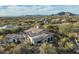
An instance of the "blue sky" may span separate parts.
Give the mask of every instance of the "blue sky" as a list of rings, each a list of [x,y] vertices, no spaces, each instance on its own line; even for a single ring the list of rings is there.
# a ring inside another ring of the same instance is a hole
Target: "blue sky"
[[[71,12],[77,14],[79,14],[79,5],[7,5],[9,6],[3,5],[5,6],[0,6],[0,16],[14,16],[27,15],[46,15],[55,14],[59,12],[64,12],[62,11],[67,12]]]

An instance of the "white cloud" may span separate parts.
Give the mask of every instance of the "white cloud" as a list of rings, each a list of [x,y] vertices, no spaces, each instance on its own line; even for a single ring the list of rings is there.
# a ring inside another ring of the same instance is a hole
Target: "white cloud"
[[[13,16],[26,15],[36,15],[37,14],[44,15],[48,14],[46,15],[56,13],[63,11],[67,11],[77,13],[79,13],[78,9],[79,11],[79,6],[77,5],[64,5],[66,6],[62,5],[58,6],[60,5],[53,5],[55,6],[49,5],[10,5],[6,6],[0,6],[0,16]]]

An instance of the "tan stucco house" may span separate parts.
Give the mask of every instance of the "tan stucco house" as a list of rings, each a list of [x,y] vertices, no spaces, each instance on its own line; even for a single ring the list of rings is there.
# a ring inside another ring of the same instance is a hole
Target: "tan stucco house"
[[[28,36],[28,38],[32,44],[36,44],[41,42],[42,41],[54,41],[54,33],[48,32],[47,30],[40,28],[37,26],[36,28],[34,27],[24,31]]]

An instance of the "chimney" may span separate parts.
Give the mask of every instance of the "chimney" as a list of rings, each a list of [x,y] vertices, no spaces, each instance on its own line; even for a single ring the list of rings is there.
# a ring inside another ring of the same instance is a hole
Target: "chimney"
[[[39,25],[37,25],[36,27],[38,30],[39,26]]]

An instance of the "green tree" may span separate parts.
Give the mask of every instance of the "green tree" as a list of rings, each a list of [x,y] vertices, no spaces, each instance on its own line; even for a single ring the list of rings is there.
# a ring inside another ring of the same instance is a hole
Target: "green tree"
[[[33,45],[32,47],[29,43],[25,42],[27,43],[22,43],[14,47],[14,50],[13,48],[12,53],[21,54],[34,53],[32,51]]]
[[[67,33],[71,32],[71,30],[73,26],[72,24],[61,24],[59,27],[59,31],[60,33],[69,34]]]
[[[58,49],[61,51],[60,53],[64,52],[62,53],[69,53],[73,52],[75,44],[68,39],[70,38],[65,38],[61,39],[58,43],[59,45]]]
[[[65,50],[69,51],[74,48],[74,46],[73,42],[66,42],[65,46]]]
[[[46,24],[45,23],[44,28],[52,32],[58,32],[59,29],[58,26],[50,24]]]
[[[53,54],[57,53],[56,50],[56,49],[53,45],[46,42],[47,43],[43,43],[39,48],[40,53],[45,54],[49,54],[53,53]]]

